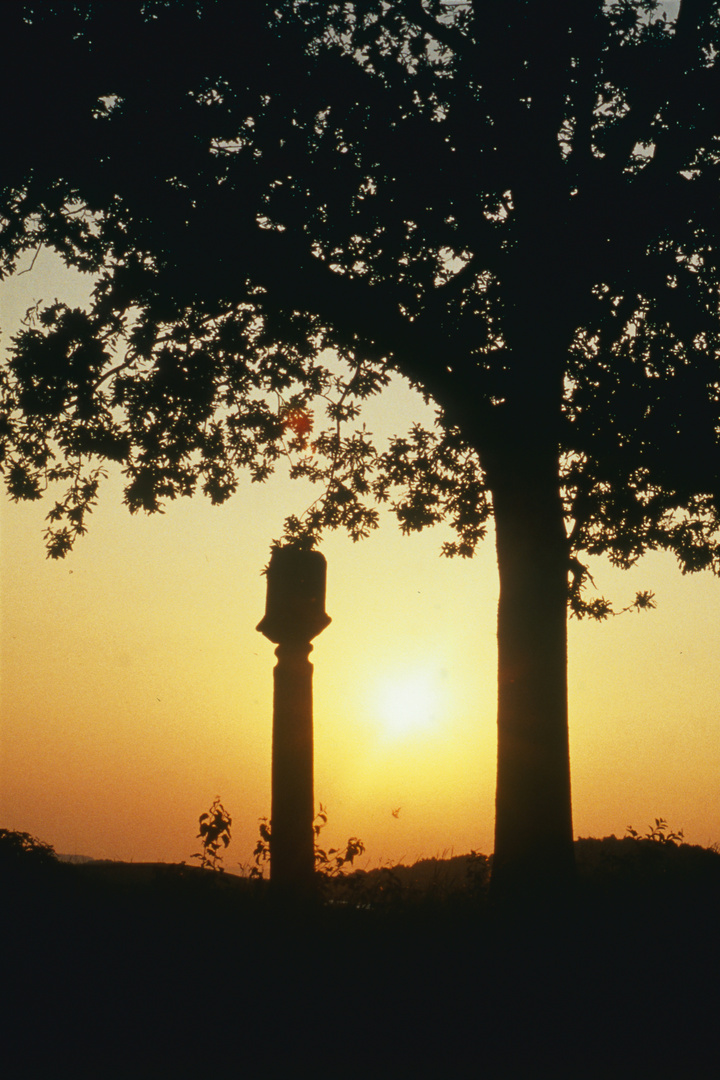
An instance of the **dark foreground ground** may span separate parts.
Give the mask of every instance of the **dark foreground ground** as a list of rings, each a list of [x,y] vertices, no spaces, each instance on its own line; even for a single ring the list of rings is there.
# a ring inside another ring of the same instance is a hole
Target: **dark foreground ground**
[[[399,874],[368,877],[352,897],[302,910],[275,905],[262,885],[183,866],[20,864],[1,868],[2,1073],[7,1080],[45,1078],[304,1077],[551,1077],[716,1078],[720,1073],[720,854],[699,848],[613,839],[577,842],[581,879],[578,895],[562,913],[538,898],[515,913],[495,909],[487,902],[477,864],[453,879],[439,863],[420,885]]]

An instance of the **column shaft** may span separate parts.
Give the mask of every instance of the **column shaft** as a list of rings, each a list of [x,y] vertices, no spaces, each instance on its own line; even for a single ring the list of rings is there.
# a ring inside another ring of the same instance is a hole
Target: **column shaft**
[[[271,837],[271,880],[274,888],[304,891],[312,889],[314,869],[314,840],[312,828],[314,817],[313,763],[313,713],[312,686],[313,666],[308,659],[312,646],[309,642],[281,643],[276,650],[277,662],[274,672]]]

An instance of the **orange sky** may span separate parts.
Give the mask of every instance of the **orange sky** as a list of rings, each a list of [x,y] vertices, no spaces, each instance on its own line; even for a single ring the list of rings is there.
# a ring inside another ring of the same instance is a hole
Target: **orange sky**
[[[279,477],[262,486],[245,484],[225,507],[212,507],[201,497],[170,505],[163,516],[132,518],[120,504],[120,477],[107,481],[87,535],[64,562],[47,561],[42,541],[45,505],[0,503],[0,555],[2,631],[0,781],[0,826],[32,832],[62,852],[131,860],[188,860],[196,849],[197,818],[218,794],[233,817],[233,841],[224,859],[230,870],[249,862],[259,819],[270,812],[270,758],[273,646],[253,629],[265,611],[263,567],[287,513],[302,511],[316,493]],[[495,617],[497,582],[491,535],[471,562],[440,558],[443,528],[405,539],[388,516],[379,531],[362,544],[331,534],[322,547],[328,561],[327,609],[334,622],[314,643],[316,798],[328,807],[327,842],[333,846],[356,834],[367,844],[360,865],[492,848],[495,754]],[[658,815],[696,844],[720,841],[720,582],[709,575],[682,578],[671,557],[654,554],[626,575],[597,560],[591,568],[599,589],[622,605],[640,588],[655,589],[659,609],[598,624],[570,622],[571,751],[576,835],[623,834],[628,823],[642,830]],[[40,258],[33,272],[0,287],[1,348],[20,310],[36,299],[51,300],[64,290],[52,260]],[[369,427],[377,433],[403,430],[425,411],[420,399],[398,383],[370,410]]]

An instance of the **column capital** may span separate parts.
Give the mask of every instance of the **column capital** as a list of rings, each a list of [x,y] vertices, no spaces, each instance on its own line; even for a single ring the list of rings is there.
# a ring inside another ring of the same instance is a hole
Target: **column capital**
[[[286,645],[295,642],[308,642],[324,630],[331,621],[325,610],[326,574],[326,559],[319,551],[303,549],[293,545],[274,548],[266,571],[267,581],[266,614],[256,628],[273,643]]]

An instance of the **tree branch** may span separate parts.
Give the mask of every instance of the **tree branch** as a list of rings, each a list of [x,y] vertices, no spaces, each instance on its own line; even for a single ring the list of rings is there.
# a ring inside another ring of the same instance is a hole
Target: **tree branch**
[[[285,312],[296,310],[317,314],[330,328],[335,329],[345,344],[363,349],[367,355],[377,360],[387,356],[394,367],[411,380],[426,387],[430,395],[446,412],[449,418],[471,415],[475,426],[486,411],[489,423],[490,410],[474,387],[468,384],[474,381],[472,374],[465,372],[466,383],[459,394],[458,376],[437,358],[450,354],[457,348],[457,341],[438,329],[436,319],[420,316],[412,321],[401,313],[397,298],[386,282],[375,287],[359,279],[333,272],[322,262],[303,251],[298,253],[298,241],[287,233],[263,231],[262,249],[253,263],[258,268],[257,281],[267,287],[263,305],[266,309],[272,305]],[[291,277],[277,274],[277,265],[289,265],[298,269]]]
[[[35,251],[30,266],[25,269],[16,273],[18,277],[31,272],[34,268],[37,259],[39,255],[43,248],[43,244],[40,244]]]

